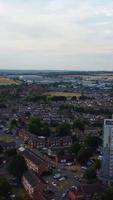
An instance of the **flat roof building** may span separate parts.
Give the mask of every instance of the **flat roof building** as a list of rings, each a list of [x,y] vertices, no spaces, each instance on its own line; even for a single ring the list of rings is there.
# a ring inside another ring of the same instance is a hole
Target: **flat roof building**
[[[110,182],[113,181],[113,119],[105,119],[104,122],[103,138],[103,149],[102,164],[102,176],[103,180],[105,180],[109,182],[110,180]]]

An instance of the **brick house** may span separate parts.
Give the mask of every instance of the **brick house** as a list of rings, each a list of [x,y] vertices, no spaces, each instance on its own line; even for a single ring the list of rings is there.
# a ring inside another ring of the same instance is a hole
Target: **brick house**
[[[26,149],[26,150],[22,152],[24,153],[22,153],[28,167],[28,169],[30,169],[39,174],[40,175],[41,175],[45,172],[48,172],[48,162],[41,157],[36,154],[30,150]]]
[[[3,151],[3,152],[17,148],[16,147],[16,143],[14,142],[8,142],[0,141],[0,147]]]
[[[47,138],[46,145],[48,147],[54,147],[52,146],[56,147],[61,146],[67,147],[65,146],[71,146],[72,144],[72,138],[69,136],[65,136],[63,137],[51,137]]]
[[[46,138],[42,136],[39,136],[39,137],[35,135],[34,135],[29,132],[22,130],[19,132],[19,136],[24,140],[25,143],[26,141],[26,145],[27,147],[32,149],[33,148],[41,148],[48,147],[48,148],[52,147],[56,147],[60,146],[58,147],[62,146],[67,147],[71,146],[73,142],[72,143],[72,139],[71,136],[57,137],[50,137]]]
[[[92,200],[92,197],[96,194],[102,192],[104,192],[106,188],[106,186],[101,183],[93,183],[95,184],[83,185],[77,187],[73,187],[69,189],[68,196],[68,200]]]
[[[25,172],[22,178],[22,183],[26,191],[31,199],[36,200],[46,200],[47,198],[47,184],[37,175],[30,170],[29,170]]]

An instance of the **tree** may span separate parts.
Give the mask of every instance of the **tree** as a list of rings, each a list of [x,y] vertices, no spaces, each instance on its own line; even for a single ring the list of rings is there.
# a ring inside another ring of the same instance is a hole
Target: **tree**
[[[113,200],[113,187],[109,187],[102,196],[102,200],[107,200],[108,199],[109,200]]]
[[[85,141],[85,145],[88,147],[92,148],[92,149],[96,150],[97,147],[98,149],[98,147],[101,143],[101,141],[99,137],[95,136],[88,136]]]
[[[78,154],[81,148],[81,145],[80,144],[76,142],[76,143],[71,146],[71,152],[75,154],[75,155],[79,155]]]
[[[49,137],[50,135],[50,129],[47,124],[43,124],[40,131],[40,134],[45,137]]]
[[[4,200],[4,197],[0,196],[0,200]]]
[[[6,179],[7,178],[1,177],[0,178],[0,196],[2,200],[2,196],[7,196],[8,192],[10,192],[11,188],[9,184]]]
[[[21,178],[23,174],[27,169],[26,163],[24,159],[21,155],[16,155],[12,160],[9,165],[9,172],[15,177],[19,179],[17,180],[21,180]]]
[[[75,97],[74,95],[71,99],[72,101],[76,101],[77,99],[76,95]]]
[[[62,123],[64,124],[60,124],[56,129],[56,130],[58,134],[58,135],[62,137],[63,136],[69,135],[70,131],[70,125],[66,123]]]
[[[96,179],[96,169],[93,167],[91,167],[88,169],[87,170],[84,176],[85,176],[85,178],[89,180],[93,180]]]
[[[94,198],[92,199],[95,200],[113,200],[113,186],[110,186],[110,187],[106,189],[104,193],[99,194]]]
[[[54,96],[50,99],[53,101],[66,101],[68,99],[64,96]]]
[[[85,127],[85,125],[83,121],[79,119],[77,119],[74,123],[73,127],[82,131],[84,131]]]
[[[15,119],[12,120],[10,125],[12,126],[10,127],[18,127],[18,121]]]
[[[64,150],[60,150],[57,155],[59,159],[60,158],[61,158],[65,155]]]
[[[39,118],[34,117],[32,118],[31,119],[29,125],[29,130],[30,132],[39,136],[41,136],[41,135],[46,137],[50,136],[50,130],[47,124],[42,124]]]
[[[43,95],[30,95],[32,96],[28,96],[26,99],[27,101],[36,102],[45,102],[46,104],[47,100],[47,96]]]
[[[32,118],[31,119],[29,125],[29,131],[35,134],[40,134],[41,128],[41,122],[39,118],[34,117]]]
[[[72,139],[73,143],[75,143],[79,141],[77,135],[72,135]]]
[[[12,156],[15,156],[17,153],[16,149],[9,149],[11,150],[7,150],[5,153],[5,156],[10,156],[8,157]]]
[[[78,155],[78,161],[82,163],[83,163],[87,162],[90,157],[91,157],[92,153],[92,149],[86,147],[82,147],[79,152]]]
[[[98,158],[95,163],[95,169],[99,170],[101,167],[101,162]]]
[[[3,152],[3,149],[1,145],[0,146],[0,154],[4,153]]]

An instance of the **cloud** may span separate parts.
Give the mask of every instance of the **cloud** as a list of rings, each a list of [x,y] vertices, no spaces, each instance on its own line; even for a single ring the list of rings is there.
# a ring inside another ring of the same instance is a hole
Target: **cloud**
[[[110,54],[108,65],[111,70],[113,60],[111,55],[113,54],[113,2],[110,0],[106,3],[106,1],[80,0],[42,0],[4,0],[6,1],[0,0],[0,60],[0,64],[1,68],[5,66],[8,67],[24,66],[25,68],[30,67],[49,67],[53,66],[57,67],[62,66],[63,70],[67,66],[67,62],[74,70],[74,66],[81,66],[79,67],[87,66],[88,70],[89,68],[100,65],[103,67],[107,65],[105,61]],[[96,62],[94,61],[96,58]],[[91,57],[92,59],[88,58]]]

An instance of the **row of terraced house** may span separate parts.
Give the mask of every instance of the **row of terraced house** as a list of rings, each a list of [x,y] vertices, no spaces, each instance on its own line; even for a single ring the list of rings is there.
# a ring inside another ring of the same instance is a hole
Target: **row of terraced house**
[[[26,131],[23,131],[23,130],[19,132],[19,135],[24,141],[29,148],[41,148],[48,147],[46,148],[55,147],[61,146],[66,147],[70,147],[72,144],[72,140],[71,136],[55,137],[50,137],[46,138],[42,136],[38,137]]]
[[[47,191],[47,186],[46,182],[42,179],[42,174],[46,172],[48,172],[48,162],[30,150],[28,149],[27,149],[23,151],[22,154],[26,162],[28,169],[24,174],[22,178],[22,183],[25,189],[29,196],[32,200],[47,200],[48,196]]]

